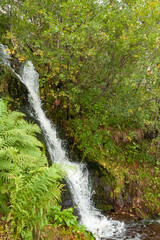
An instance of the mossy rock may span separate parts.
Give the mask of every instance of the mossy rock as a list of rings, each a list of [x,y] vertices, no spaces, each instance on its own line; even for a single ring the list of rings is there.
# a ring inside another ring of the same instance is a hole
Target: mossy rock
[[[104,210],[102,211],[109,212],[113,212],[114,210],[114,209],[113,205],[109,204],[103,204],[99,207],[102,209]]]
[[[27,103],[27,91],[26,87],[22,84],[20,80],[9,67],[5,66],[4,67],[1,63],[0,65],[0,97],[6,99],[9,103],[12,110],[19,109],[19,108]]]
[[[106,169],[102,169],[102,167],[97,163],[89,162],[88,166],[90,174],[93,191],[95,191],[95,194],[93,195],[93,199],[96,206],[96,207],[105,212],[108,211],[113,211],[114,209],[114,202],[112,196],[113,195],[112,192],[113,192],[116,185],[115,179],[110,172],[109,173]]]

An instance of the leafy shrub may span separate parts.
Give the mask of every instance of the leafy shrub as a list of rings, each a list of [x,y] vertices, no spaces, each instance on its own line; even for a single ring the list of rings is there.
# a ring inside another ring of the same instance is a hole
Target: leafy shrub
[[[51,220],[54,219],[54,225],[55,227],[60,226],[65,226],[70,227],[78,225],[77,217],[73,215],[73,208],[69,208],[67,209],[61,210],[61,206],[57,205],[55,205],[50,208],[49,216]]]

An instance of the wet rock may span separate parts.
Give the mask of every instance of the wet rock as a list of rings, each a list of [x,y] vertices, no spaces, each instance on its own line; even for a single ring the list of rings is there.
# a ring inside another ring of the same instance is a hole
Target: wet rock
[[[115,180],[113,176],[107,171],[101,168],[98,164],[90,162],[88,163],[88,167],[90,175],[90,180],[93,191],[93,200],[95,204],[95,206],[103,212],[114,212],[114,201],[112,195],[113,191],[115,187]]]

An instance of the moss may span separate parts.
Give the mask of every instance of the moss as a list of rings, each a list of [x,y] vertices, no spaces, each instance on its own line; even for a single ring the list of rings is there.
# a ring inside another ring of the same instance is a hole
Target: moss
[[[12,110],[19,109],[19,108],[27,103],[27,91],[26,87],[22,84],[17,76],[7,67],[0,65],[0,92],[1,98],[5,98],[10,104],[10,107]]]
[[[103,209],[103,211],[108,212],[113,212],[114,210],[114,209],[113,205],[109,204],[101,204],[100,207],[100,209]]]

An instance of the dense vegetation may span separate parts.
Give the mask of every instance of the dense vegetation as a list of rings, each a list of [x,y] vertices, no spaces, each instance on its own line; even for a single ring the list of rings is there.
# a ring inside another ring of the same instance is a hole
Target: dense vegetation
[[[2,101],[0,101],[0,203],[1,221],[0,236],[4,239],[53,239],[46,236],[48,233],[47,228],[52,229],[64,226],[69,228],[69,230],[62,229],[58,235],[52,230],[52,235],[58,238],[63,233],[62,237],[66,235],[72,237],[71,233],[71,229],[74,225],[74,231],[73,236],[79,236],[79,239],[83,239],[84,229],[79,227],[76,217],[72,214],[73,210],[72,208],[61,211],[59,204],[62,186],[61,181],[65,174],[58,165],[54,164],[49,168],[47,165],[47,160],[44,154],[42,143],[37,140],[36,135],[40,130],[38,126],[34,124],[28,123],[23,119],[24,114],[15,111],[11,112],[7,110],[7,105]]]
[[[142,217],[159,214],[160,188],[160,156],[159,152],[160,138],[159,130],[160,124],[159,114],[160,108],[160,92],[159,71],[160,37],[159,33],[160,5],[158,0],[123,0],[119,1],[113,0],[105,1],[101,4],[92,0],[54,0],[35,1],[23,0],[15,1],[1,0],[1,14],[0,19],[2,23],[0,27],[1,42],[8,45],[13,59],[13,65],[17,70],[17,60],[24,62],[29,59],[33,61],[40,75],[41,96],[45,103],[49,115],[56,122],[60,121],[69,135],[73,140],[73,147],[80,150],[85,160],[99,165],[102,172],[109,172],[112,176],[114,188],[111,194],[112,204],[116,202],[120,197],[124,199],[119,205],[124,212],[125,207],[129,208],[130,212]]]

